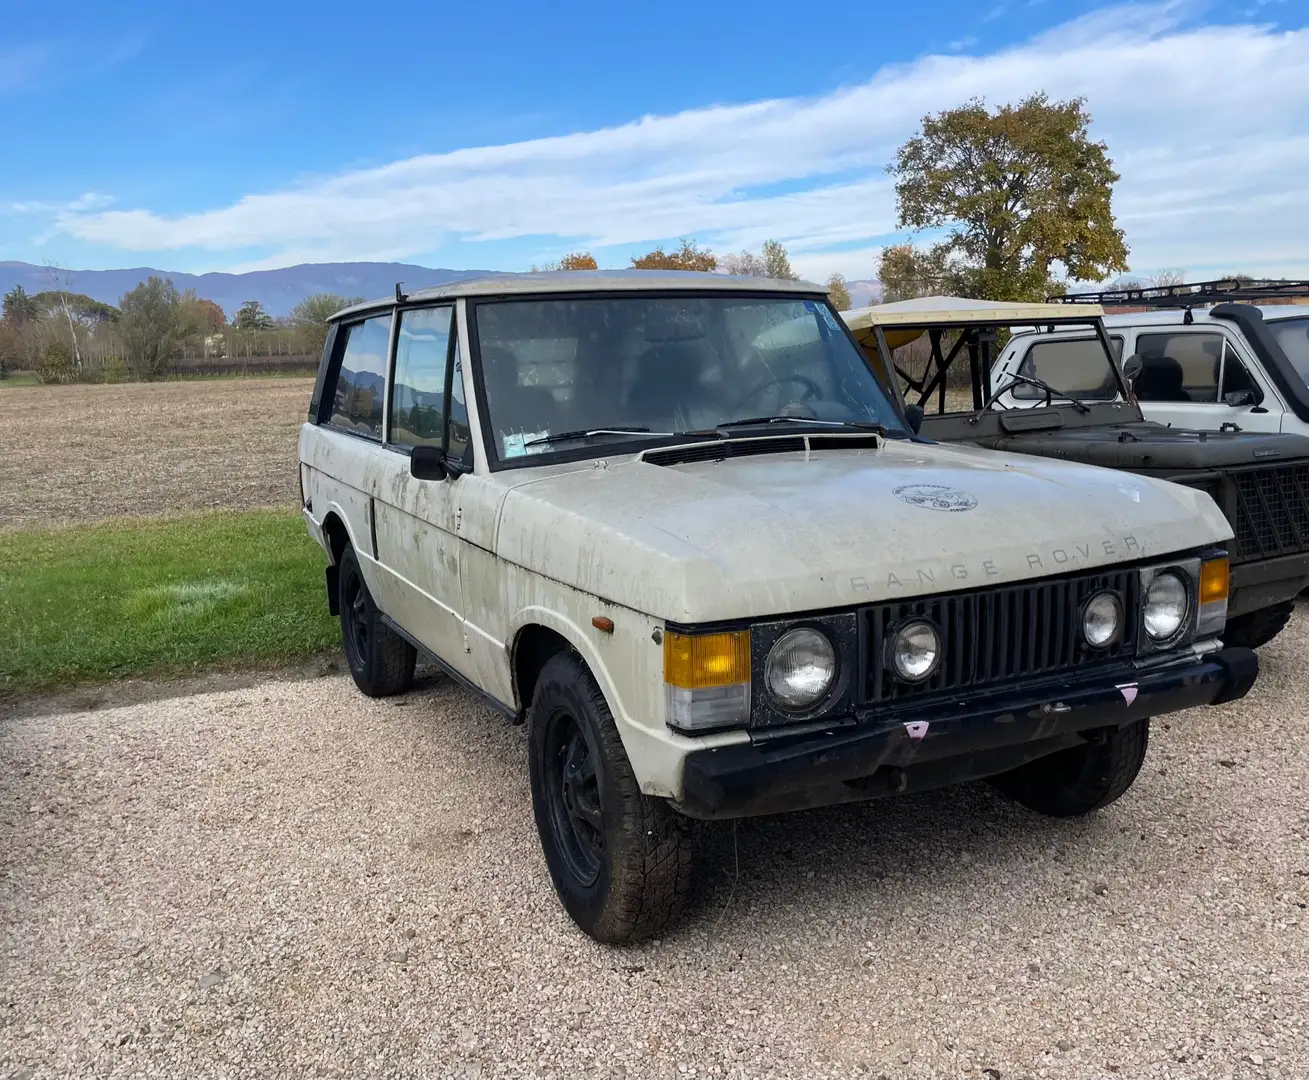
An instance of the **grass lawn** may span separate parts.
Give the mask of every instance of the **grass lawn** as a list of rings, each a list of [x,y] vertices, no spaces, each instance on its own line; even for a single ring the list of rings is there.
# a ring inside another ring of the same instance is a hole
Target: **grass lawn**
[[[70,683],[143,674],[163,674],[248,663],[267,664],[299,659],[339,644],[338,623],[328,614],[323,573],[326,558],[308,536],[299,515],[281,510],[258,510],[239,513],[221,512],[179,518],[0,533],[0,696],[58,688]]]
[[[27,371],[9,371],[0,382],[0,390],[12,387],[21,387],[42,385],[35,373]]]

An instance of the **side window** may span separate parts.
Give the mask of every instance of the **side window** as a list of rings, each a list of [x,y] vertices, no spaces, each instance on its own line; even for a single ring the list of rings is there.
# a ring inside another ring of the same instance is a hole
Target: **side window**
[[[1214,403],[1218,401],[1218,386],[1224,342],[1222,334],[1195,332],[1142,334],[1137,336],[1136,351],[1143,361],[1143,369],[1134,386],[1137,397],[1142,401]]]
[[[1019,368],[1020,375],[1037,378],[1057,389],[1085,399],[1112,400],[1118,393],[1117,384],[1098,337],[1036,341],[1030,347]],[[1018,384],[1011,393],[1019,399],[1045,399],[1045,391],[1029,384]],[[1116,360],[1121,355],[1122,337],[1110,339]]]
[[[464,392],[462,353],[459,342],[456,337],[453,355],[454,369],[452,375],[449,413],[447,453],[452,458],[472,464],[470,449],[471,436]]]
[[[421,444],[442,445],[445,426],[445,382],[451,329],[452,307],[405,310],[400,315],[391,403],[390,443],[410,447]]]
[[[1225,343],[1220,394],[1224,402],[1228,394],[1245,392],[1251,394],[1256,401],[1262,396],[1258,386],[1233,348],[1230,342]]]
[[[346,335],[339,352],[341,357],[328,423],[336,427],[380,440],[382,433],[382,419],[386,364],[392,319],[389,313],[338,329],[338,336]]]

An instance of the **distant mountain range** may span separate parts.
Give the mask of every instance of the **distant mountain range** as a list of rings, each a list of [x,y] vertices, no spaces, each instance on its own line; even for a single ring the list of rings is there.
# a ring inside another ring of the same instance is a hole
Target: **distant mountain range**
[[[237,274],[225,273],[190,274],[146,268],[69,271],[68,289],[116,306],[122,296],[152,275],[171,279],[178,291],[194,288],[199,296],[217,302],[230,317],[247,300],[258,300],[270,315],[283,316],[308,295],[325,292],[371,299],[392,294],[398,281],[403,281],[406,291],[486,275],[489,271],[436,269],[409,264],[356,262],[350,263],[304,264],[278,269]],[[56,287],[50,269],[22,262],[0,261],[0,293],[19,285],[31,294]]]
[[[303,264],[284,268],[238,274],[224,273],[190,274],[146,268],[103,270],[77,270],[68,272],[68,289],[116,306],[122,296],[152,275],[170,279],[179,291],[194,288],[198,296],[217,302],[230,317],[245,301],[256,300],[273,316],[286,316],[295,305],[309,295],[328,292],[371,299],[393,294],[396,282],[403,282],[406,291],[489,275],[493,271],[440,269],[400,263],[351,262],[343,263]],[[50,269],[24,262],[0,261],[0,294],[20,285],[31,294],[57,287]],[[847,285],[854,308],[875,303],[882,293],[878,281],[848,281]]]

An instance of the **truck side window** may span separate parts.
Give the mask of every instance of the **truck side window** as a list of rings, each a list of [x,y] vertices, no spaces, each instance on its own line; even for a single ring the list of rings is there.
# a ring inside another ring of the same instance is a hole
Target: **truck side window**
[[[1197,332],[1142,334],[1137,336],[1136,351],[1143,360],[1143,370],[1133,386],[1137,396],[1141,401],[1212,403],[1218,402],[1218,381],[1225,338],[1221,334]]]
[[[1258,388],[1239,357],[1228,343],[1225,348],[1225,359],[1223,367],[1221,394],[1224,401],[1228,393],[1248,391],[1258,395]]]
[[[410,447],[421,444],[442,445],[445,431],[445,385],[451,329],[452,307],[407,310],[400,313],[391,404],[390,443]]]
[[[339,346],[339,368],[336,377],[328,423],[333,426],[375,439],[381,440],[384,386],[392,316],[388,313],[342,328],[338,335],[345,334],[345,342]]]
[[[1118,386],[1098,338],[1075,338],[1037,341],[1031,345],[1019,368],[1020,374],[1041,379],[1056,389],[1087,399],[1111,400],[1118,394]],[[1029,384],[1020,384],[1011,391],[1014,397],[1020,399],[1045,399],[1045,391]],[[1113,337],[1111,343],[1115,360],[1121,359],[1122,337]]]

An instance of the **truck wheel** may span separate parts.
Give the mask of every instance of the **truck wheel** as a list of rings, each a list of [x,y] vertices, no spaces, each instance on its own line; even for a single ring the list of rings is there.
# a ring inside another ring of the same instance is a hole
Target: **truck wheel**
[[[693,861],[693,840],[689,822],[671,808],[666,800],[641,794],[606,701],[586,666],[572,653],[558,653],[546,663],[538,680],[530,709],[530,776],[534,813],[548,870],[565,909],[582,930],[601,943],[628,944],[659,934],[679,913],[689,886]]]
[[[362,692],[371,697],[383,697],[403,692],[411,685],[416,663],[416,649],[383,623],[379,612],[366,586],[353,547],[347,544],[341,555],[338,573],[339,609],[345,655],[355,683]]]
[[[1070,817],[1084,815],[1107,805],[1119,798],[1135,780],[1146,755],[1150,720],[1146,718],[1117,729],[1107,729],[1099,740],[1052,754],[992,778],[993,785],[1022,805],[1040,813],[1055,817]]]
[[[1223,645],[1256,648],[1269,643],[1284,629],[1294,611],[1295,601],[1291,600],[1275,606],[1241,615],[1229,621],[1221,637]]]

